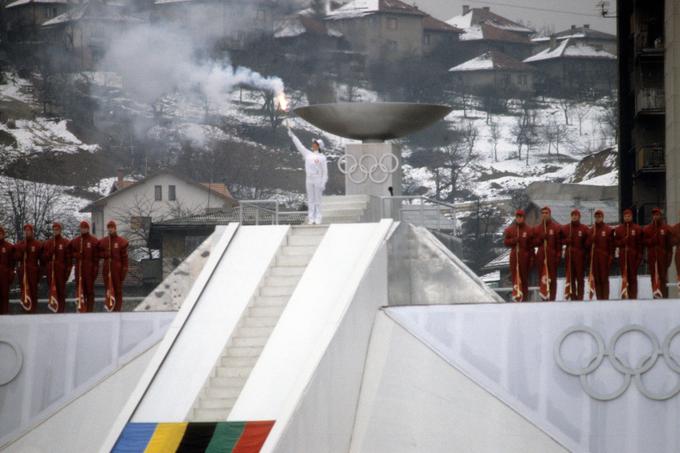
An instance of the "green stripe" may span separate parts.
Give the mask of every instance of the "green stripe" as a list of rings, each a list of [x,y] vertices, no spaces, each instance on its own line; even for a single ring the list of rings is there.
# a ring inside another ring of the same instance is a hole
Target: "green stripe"
[[[222,422],[217,424],[212,438],[205,452],[206,453],[231,453],[238,442],[245,428],[245,422]]]

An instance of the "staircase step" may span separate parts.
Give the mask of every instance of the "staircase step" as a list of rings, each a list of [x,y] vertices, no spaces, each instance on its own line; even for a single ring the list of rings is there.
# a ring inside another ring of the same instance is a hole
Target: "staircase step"
[[[297,278],[301,277],[305,270],[305,266],[273,266],[270,271],[270,276],[275,277],[297,277]]]
[[[325,203],[333,203],[354,202],[363,202],[368,203],[370,199],[368,195],[355,194],[353,195],[326,196],[322,197],[322,205]]]
[[[276,258],[277,266],[283,267],[288,266],[295,267],[306,266],[310,260],[310,256],[292,255],[280,255]]]
[[[327,230],[327,226],[319,225],[300,225],[298,226],[294,226],[292,230],[292,235],[297,236],[323,236]]]
[[[202,399],[207,402],[210,401],[231,400],[235,401],[238,397],[241,391],[241,387],[222,387],[214,386],[211,381],[209,386],[206,390],[204,395]],[[226,407],[224,406],[217,406],[217,402],[215,407]],[[205,405],[202,407],[210,407]]]
[[[234,358],[241,358],[245,357],[252,358],[257,358],[262,349],[258,347],[244,347],[230,346],[227,350],[225,357],[222,358],[223,361],[233,357]]]
[[[222,411],[220,415],[225,419],[228,415],[229,410],[232,408],[236,401],[237,397],[238,396],[229,398],[202,397],[199,401],[199,410],[208,409],[218,410]]]
[[[245,384],[247,377],[239,376],[234,377],[213,377],[210,381],[210,386],[216,388],[240,388]]]
[[[295,291],[295,286],[275,286],[271,287],[265,286],[260,289],[260,295],[266,297],[271,297],[284,296],[289,297]]]
[[[317,235],[292,235],[289,237],[288,246],[318,246],[319,243],[322,236],[321,234]]]
[[[265,327],[250,327],[242,326],[238,331],[238,335],[245,338],[258,337],[268,337],[273,329]]]
[[[277,324],[278,320],[278,316],[276,317],[250,317],[245,321],[244,325],[245,327],[266,328],[273,328]]]
[[[254,306],[249,309],[249,317],[278,318],[283,311],[284,307],[268,306],[262,306],[258,307]]]
[[[232,339],[232,345],[235,347],[263,347],[266,343],[269,337],[236,337]]]
[[[297,256],[302,255],[310,257],[315,253],[317,246],[287,246],[282,249],[282,254],[288,256]]]
[[[215,422],[226,421],[228,414],[228,409],[227,411],[220,409],[215,409],[195,408],[191,417],[191,421],[200,422]]]
[[[285,296],[257,296],[250,307],[284,307],[286,304],[289,298]]]
[[[299,280],[299,276],[270,276],[265,279],[263,287],[286,286],[295,286]]]
[[[221,378],[247,378],[249,375],[257,360],[253,360],[250,364],[242,366],[237,366],[233,364],[234,359],[231,359],[228,366],[222,362],[222,366],[217,367],[214,379]]]

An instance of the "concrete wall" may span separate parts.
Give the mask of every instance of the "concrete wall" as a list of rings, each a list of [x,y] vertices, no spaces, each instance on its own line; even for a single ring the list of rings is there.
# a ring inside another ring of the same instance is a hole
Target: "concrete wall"
[[[50,419],[84,394],[99,386],[102,382],[159,342],[174,317],[174,313],[130,313],[100,314],[77,314],[0,317],[0,447],[31,431],[34,427]],[[15,377],[17,358],[13,348],[23,357]],[[91,428],[97,432],[102,428],[98,425]],[[12,343],[14,348],[7,347],[7,342]],[[69,445],[66,438],[64,444]]]
[[[163,354],[161,367],[156,371],[153,381],[135,411],[132,422],[180,422],[186,419],[198,395],[249,303],[259,287],[275,255],[287,236],[289,226],[252,226],[239,229],[202,292],[192,312],[182,327],[173,325],[172,329],[181,329],[174,340],[170,352],[158,351]]]
[[[390,319],[381,311],[377,316],[373,331],[362,385],[360,402],[350,452],[380,452],[401,453],[422,452],[435,453],[464,452],[487,453],[547,453],[567,451],[537,427],[446,362],[432,350]]]
[[[481,281],[465,264],[446,248],[426,229],[410,225],[402,222],[392,233],[389,240],[389,305],[421,305],[467,303],[502,302],[501,298]]]
[[[95,452],[104,441],[111,425],[115,420],[134,388],[156,350],[154,346],[122,367],[106,378],[95,387],[73,401],[2,451],[9,453],[58,453]]]

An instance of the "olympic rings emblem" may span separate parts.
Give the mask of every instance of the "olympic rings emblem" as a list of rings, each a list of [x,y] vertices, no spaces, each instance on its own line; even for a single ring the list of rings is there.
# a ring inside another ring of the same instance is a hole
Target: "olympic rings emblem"
[[[20,372],[23,366],[23,356],[19,347],[14,343],[8,340],[0,340],[0,345],[7,345],[13,352],[15,356],[15,360],[0,364],[0,387],[8,384],[16,378]]]
[[[611,339],[610,343],[606,345],[601,335],[592,328],[585,326],[574,326],[564,331],[556,340],[553,352],[555,361],[561,370],[568,374],[579,377],[581,387],[591,398],[602,401],[611,401],[624,394],[632,382],[644,396],[652,400],[661,401],[668,400],[680,393],[680,358],[671,352],[671,344],[676,336],[680,335],[680,326],[673,329],[661,344],[653,332],[641,325],[629,325],[618,330]],[[571,334],[580,333],[589,335],[596,342],[596,351],[588,360],[586,366],[577,368],[570,366],[565,362],[561,350],[564,342]],[[616,347],[621,337],[632,332],[637,332],[645,336],[651,345],[652,351],[634,366],[619,357],[616,352]],[[643,382],[643,375],[652,369],[658,360],[662,356],[668,368],[676,374],[676,385],[669,391],[665,393],[650,391]],[[592,388],[588,380],[588,376],[599,368],[607,357],[614,369],[623,375],[623,382],[617,389],[609,393],[598,392]]]
[[[357,160],[354,156],[346,154],[341,157],[338,161],[338,167],[341,173],[346,174],[352,183],[361,184],[365,182],[369,179],[374,183],[379,184],[386,182],[390,175],[396,172],[399,168],[399,158],[392,153],[382,155],[379,159],[374,155],[370,154],[364,154]],[[358,173],[358,178],[354,175]]]

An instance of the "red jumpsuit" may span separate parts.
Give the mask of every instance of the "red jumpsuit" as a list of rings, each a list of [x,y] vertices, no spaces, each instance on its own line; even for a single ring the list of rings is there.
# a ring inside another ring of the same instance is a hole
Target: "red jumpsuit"
[[[98,246],[100,258],[103,259],[103,277],[107,294],[113,295],[113,305],[108,307],[105,301],[105,309],[109,311],[121,311],[122,307],[122,286],[128,270],[128,241],[117,235],[112,236],[106,236],[99,241]]]
[[[557,278],[557,270],[560,261],[562,245],[561,242],[561,226],[556,222],[550,220],[545,225],[541,223],[533,229],[534,245],[538,247],[535,260],[539,275],[539,279],[542,278],[542,270],[547,260],[548,276],[550,280],[548,300],[553,301],[556,299]]]
[[[94,284],[98,273],[99,265],[99,258],[98,241],[96,237],[88,233],[82,236],[82,234],[71,241],[70,248],[75,261],[75,274],[76,296],[77,299],[81,293],[83,302],[81,305],[77,300],[77,309],[81,313],[94,311],[95,296],[94,291]]]
[[[680,223],[679,223],[671,227],[673,235],[673,242],[676,247],[675,250],[675,255],[674,253],[676,272],[678,285],[680,285]]]
[[[23,309],[29,313],[37,313],[38,307],[38,284],[42,271],[41,267],[42,243],[34,239],[19,241],[15,247],[15,258],[19,266],[18,275],[21,292],[21,304]]]
[[[668,279],[668,268],[670,265],[672,254],[672,233],[668,225],[661,223],[657,224],[653,222],[643,228],[643,242],[647,249],[647,259],[648,267],[652,281],[652,285],[653,291],[658,292],[653,298],[668,298],[668,289],[667,285]]]
[[[594,279],[595,293],[598,300],[609,300],[609,278],[611,265],[613,261],[615,247],[614,244],[613,229],[604,223],[597,224],[590,228],[586,244],[591,255],[588,255],[587,259],[591,260],[592,272]]]
[[[571,294],[570,300],[584,300],[584,282],[585,262],[587,254],[586,242],[588,236],[589,228],[579,222],[572,222],[562,227],[561,235],[563,244],[566,245],[565,254],[565,270],[568,277],[565,281],[565,298],[569,298],[567,293]]]
[[[504,230],[504,246],[511,248],[510,255],[510,269],[512,278],[513,294],[517,301],[527,301],[529,296],[529,291],[528,287],[529,281],[529,270],[533,260],[533,232],[532,228],[525,224],[519,225],[515,223]],[[517,284],[519,292],[515,289]]]
[[[52,238],[44,242],[43,247],[43,261],[48,284],[48,308],[55,313],[64,313],[66,305],[66,283],[70,275],[72,267],[72,258],[69,240],[60,235]],[[56,305],[52,300],[52,296],[56,296]]]
[[[627,285],[627,298],[624,293],[620,297],[630,299],[637,299],[638,295],[638,270],[642,260],[643,252],[643,239],[642,228],[633,222],[621,224],[614,229],[614,237],[615,245],[619,251],[619,265],[622,276],[622,280],[626,279]]]
[[[15,276],[15,252],[14,245],[2,239],[0,242],[0,315],[9,314],[9,292]]]

